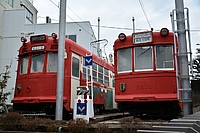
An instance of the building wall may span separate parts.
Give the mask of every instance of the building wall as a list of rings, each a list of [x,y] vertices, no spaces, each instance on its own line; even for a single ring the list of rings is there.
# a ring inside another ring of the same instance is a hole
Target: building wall
[[[5,65],[9,65],[13,60],[14,64],[16,61],[16,59],[15,59],[17,51],[14,49],[18,49],[18,45],[14,45],[19,41],[20,34],[19,31],[23,31],[24,24],[26,23],[36,23],[37,21],[37,13],[38,11],[36,9],[29,0],[13,0],[13,5],[9,5],[6,1],[7,0],[0,0],[0,47],[0,73],[5,71]],[[33,17],[33,21],[31,22],[26,18],[26,15],[25,8],[32,13]],[[13,81],[14,79],[8,81],[8,87],[6,87],[10,89],[5,89],[6,93],[8,91],[13,91]],[[16,68],[17,67],[12,65],[11,73],[12,72],[11,78],[13,78],[16,76],[12,74],[15,73]],[[14,96],[10,96],[10,98],[8,99],[10,99]],[[19,10],[22,9],[24,10]],[[15,10],[14,12],[12,11]]]
[[[31,23],[25,16],[27,15],[23,14],[23,16],[23,17],[19,18],[17,20],[16,15],[19,16],[15,13],[14,13],[15,15],[8,16],[10,17],[5,16],[6,13],[5,12],[14,10],[19,9],[23,9],[25,8],[30,11],[33,15],[33,19],[32,23],[37,23],[37,13],[38,11],[36,9],[29,0],[13,0],[13,4],[12,6],[7,3],[6,0],[0,0],[0,32],[0,51],[2,51],[3,39],[9,36],[9,37],[13,37],[13,34],[16,34],[11,32],[11,35],[8,35],[7,33],[8,31],[6,30],[13,30],[13,32],[16,32],[16,27],[12,26],[14,25],[8,25],[15,19],[16,24],[17,24],[22,21],[24,22],[21,24],[28,23],[30,24]],[[4,34],[6,34],[7,35],[3,36],[3,31],[5,30]],[[1,55],[3,54],[0,54],[0,59],[2,58]],[[6,17],[6,21],[4,21],[5,17]],[[14,17],[16,18],[11,18]],[[25,23],[24,21],[25,19]],[[1,65],[1,61],[0,63]],[[7,27],[4,27],[5,26]],[[12,29],[13,28],[15,29]]]
[[[59,37],[59,24],[57,23],[34,24],[27,24],[25,14],[26,14],[25,9],[17,9],[15,10],[5,10],[4,13],[3,23],[4,21],[2,36],[2,47],[0,50],[0,72],[4,72],[2,71],[5,70],[5,65],[9,65],[12,61],[12,65],[10,70],[11,72],[11,77],[8,81],[6,92],[8,91],[14,93],[16,75],[18,54],[18,51],[21,45],[20,39],[22,36],[26,36],[29,41],[30,34],[28,33],[38,34],[42,34],[44,33],[50,36],[53,32],[57,33]],[[84,22],[72,22],[66,23],[66,35],[76,35],[77,41],[77,43],[88,49],[90,49],[90,42],[96,40],[95,36],[91,27],[91,26],[90,22],[86,21]],[[13,97],[13,93],[9,98],[9,103]],[[96,49],[91,49],[91,51],[96,53]]]
[[[30,12],[33,14],[33,21],[32,22],[27,19],[26,18],[26,23],[37,23],[37,13],[38,11],[37,10],[32,4],[29,0],[13,0],[15,1],[14,4],[14,9],[21,9],[25,8]]]
[[[2,43],[0,51],[0,72],[4,72],[5,70],[5,66],[10,64],[11,63],[12,63],[10,71],[11,71],[11,75],[10,73],[11,78],[8,80],[7,87],[4,92],[13,92],[14,88],[14,82],[16,75],[15,76],[16,72],[17,55],[17,51],[19,48],[20,44],[21,30],[22,32],[24,28],[25,18],[25,10],[23,9],[19,9],[15,10],[8,10],[4,11],[3,28],[3,34]],[[11,95],[9,99],[12,99],[13,95]]]

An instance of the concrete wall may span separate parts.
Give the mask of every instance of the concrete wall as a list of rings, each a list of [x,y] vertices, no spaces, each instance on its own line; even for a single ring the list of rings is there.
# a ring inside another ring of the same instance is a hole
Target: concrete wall
[[[13,92],[14,88],[15,79],[16,75],[15,76],[17,67],[16,65],[17,63],[17,57],[18,51],[20,44],[21,31],[23,31],[25,20],[25,10],[23,9],[18,9],[16,10],[8,10],[4,11],[3,28],[3,32],[2,43],[0,51],[0,72],[4,72],[5,70],[5,66],[10,64],[12,61],[12,65],[10,70],[11,72],[11,78],[8,80],[7,89],[5,89],[5,92]],[[12,99],[13,95],[11,95],[9,99]]]
[[[25,8],[30,11],[33,15],[33,21],[31,22],[27,19],[26,18],[26,23],[37,23],[37,13],[38,11],[37,10],[32,4],[29,0],[13,0],[15,1],[14,4],[14,9],[21,9]]]

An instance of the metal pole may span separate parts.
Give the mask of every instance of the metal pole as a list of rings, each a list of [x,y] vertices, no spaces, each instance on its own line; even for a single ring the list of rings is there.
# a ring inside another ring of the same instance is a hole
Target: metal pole
[[[182,83],[182,92],[183,106],[183,110],[184,116],[189,115],[192,113],[191,94],[190,81],[189,76],[188,59],[187,51],[186,34],[185,26],[184,9],[183,0],[175,0],[176,11],[177,23],[177,29],[179,45],[179,49],[180,65],[180,76]]]
[[[100,41],[99,43],[100,37],[100,17],[98,17],[98,36],[97,49],[97,53],[99,57],[101,57],[100,50]]]
[[[133,21],[135,21],[134,17],[132,17],[133,27],[133,34],[135,31],[135,22]]]
[[[174,11],[176,10],[173,10],[170,14],[172,26],[172,30],[174,33],[174,46],[175,60],[176,75],[177,92],[177,96],[179,100],[180,98],[180,91],[179,76],[179,71],[178,67],[179,69],[178,60],[177,45],[176,37],[175,30],[174,15]]]
[[[63,112],[63,96],[64,80],[64,54],[65,38],[65,33],[66,17],[66,0],[60,0],[60,7],[59,24],[59,35],[58,52],[58,65],[57,78],[57,82],[56,99],[56,115],[55,119],[58,120],[62,120]]]
[[[190,23],[189,18],[189,10],[190,9],[186,8],[187,10],[187,20],[188,34],[188,41],[189,45],[190,59],[190,68],[192,76],[192,79],[194,79],[193,65],[192,60],[192,51],[191,44],[190,31],[190,25],[189,21]]]

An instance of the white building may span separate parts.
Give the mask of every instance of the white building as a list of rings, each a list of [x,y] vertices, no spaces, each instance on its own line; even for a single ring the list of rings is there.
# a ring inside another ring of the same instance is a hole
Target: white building
[[[10,78],[8,81],[7,87],[5,91],[7,92],[9,91],[13,93],[14,92],[17,66],[18,52],[18,51],[22,43],[21,44],[20,38],[25,35],[28,39],[30,35],[35,34],[40,34],[44,33],[50,35],[54,32],[58,34],[59,32],[59,24],[57,23],[51,23],[37,24],[37,13],[38,11],[36,9],[29,0],[1,0],[0,3],[0,21],[0,35],[0,72],[4,72],[5,68],[5,66],[10,64],[12,62]],[[86,22],[67,22],[66,25],[66,36],[81,45],[95,53],[96,53],[96,49],[90,46],[91,42],[96,40],[94,33],[91,27],[91,25],[89,21],[84,21]],[[9,98],[8,103],[12,100],[13,96],[12,94]]]

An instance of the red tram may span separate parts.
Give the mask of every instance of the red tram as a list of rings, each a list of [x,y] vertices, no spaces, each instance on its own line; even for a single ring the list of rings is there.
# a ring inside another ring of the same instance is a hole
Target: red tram
[[[163,28],[158,32],[148,31],[144,32],[134,33],[130,36],[126,36],[124,33],[120,33],[117,40],[115,42],[113,47],[114,51],[115,73],[115,100],[118,104],[119,109],[122,111],[127,111],[135,116],[139,115],[141,116],[145,115],[152,116],[162,116],[160,115],[172,116],[180,114],[182,108],[178,100],[177,95],[176,66],[175,60],[176,62],[174,49],[178,51],[178,45],[174,48],[174,38],[174,34],[170,32],[167,28]]]
[[[21,39],[23,43],[19,50],[19,56],[17,73],[16,82],[16,86],[13,100],[12,101],[14,110],[19,111],[23,113],[35,113],[37,114],[42,113],[48,115],[55,115],[56,95],[57,68],[58,50],[58,40],[57,36],[54,32],[50,38],[45,34],[39,35],[35,35],[31,36],[29,42],[26,41],[26,38],[22,37]],[[64,71],[64,81],[63,104],[63,116],[64,116],[73,110],[73,103],[75,98],[77,98],[77,86],[86,86],[86,70],[90,67],[86,67],[84,63],[85,57],[87,55],[92,55],[93,64],[91,68],[93,76],[93,84],[88,87],[93,89],[93,93],[94,107],[95,111],[103,110],[109,110],[116,109],[116,105],[114,99],[115,91],[113,85],[114,69],[113,65],[107,62],[84,48],[78,44],[69,39],[65,39],[65,48]],[[88,78],[91,82],[91,76],[88,70]]]

